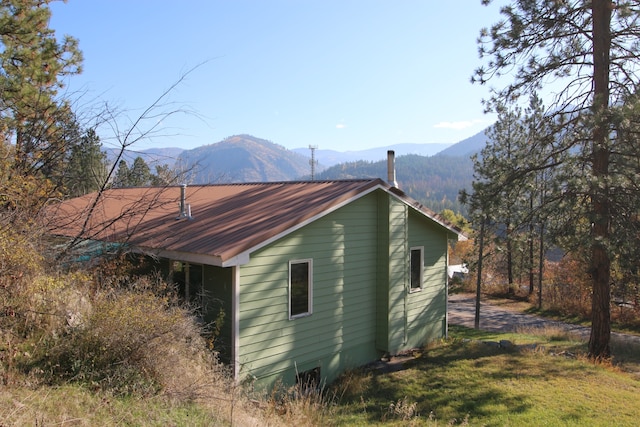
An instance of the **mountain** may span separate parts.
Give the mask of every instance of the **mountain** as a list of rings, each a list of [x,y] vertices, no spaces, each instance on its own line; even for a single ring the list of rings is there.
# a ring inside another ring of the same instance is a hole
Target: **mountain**
[[[473,165],[470,156],[478,152],[486,145],[487,138],[484,131],[455,144],[399,144],[365,150],[343,152],[315,149],[314,155],[318,163],[315,173],[315,180],[366,178],[377,177],[387,180],[387,150],[394,150],[396,154],[396,170],[399,187],[410,196],[437,212],[448,209],[465,214],[467,209],[458,202],[458,194],[461,189],[470,190],[473,177]],[[311,170],[310,163],[311,150],[307,147],[291,150],[267,140],[248,135],[235,135],[216,143],[189,150],[183,150],[178,148],[145,150],[127,153],[125,159],[131,163],[138,154],[152,166],[156,164],[166,164],[186,172],[185,182],[195,184],[241,182],[267,182],[309,179]],[[327,169],[322,165],[331,165]]]
[[[202,146],[195,149],[182,151],[176,164],[180,170],[186,171],[188,183],[196,184],[240,182],[266,182],[295,180],[310,174],[309,158],[300,155],[272,142],[247,135],[236,135],[214,144]]]
[[[166,148],[154,148],[136,151],[126,150],[121,157],[131,166],[136,157],[140,156],[147,164],[153,168],[156,165],[167,165],[171,167],[175,165],[177,159],[184,149],[173,147]],[[115,160],[120,151],[119,149],[109,148],[104,150],[107,155],[107,160],[111,163]]]
[[[436,154],[436,156],[446,156],[469,157],[474,154],[479,152],[486,146],[488,139],[486,135],[486,129],[443,150]]]
[[[425,156],[431,156],[451,146],[451,144],[433,143],[418,144],[404,143],[363,150],[342,152],[333,150],[320,149],[316,149],[314,155],[319,165],[328,167],[347,162],[353,162],[361,160],[368,161],[378,161],[386,158],[388,150],[393,150],[398,155],[415,154]],[[291,150],[306,157],[311,157],[311,150],[308,148],[296,148]]]
[[[447,208],[466,215],[466,207],[460,204],[458,200],[458,194],[461,189],[471,190],[471,184],[473,177],[473,164],[469,156],[434,156],[428,157],[417,155],[396,156],[396,178],[399,188],[415,199],[438,213]],[[329,179],[380,178],[387,181],[387,163],[386,159],[375,162],[359,161],[340,164],[327,169],[316,176],[317,180]]]

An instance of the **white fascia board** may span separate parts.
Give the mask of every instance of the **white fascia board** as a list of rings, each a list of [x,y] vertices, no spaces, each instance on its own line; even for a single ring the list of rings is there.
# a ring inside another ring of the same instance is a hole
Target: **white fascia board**
[[[203,254],[198,254],[185,252],[157,249],[153,249],[136,247],[131,249],[137,253],[148,255],[154,257],[158,257],[197,264],[217,266],[223,267],[224,266],[220,257]]]
[[[246,264],[250,261],[250,255],[249,251],[246,251],[225,261],[221,263],[222,268],[223,267],[229,267],[238,266]]]

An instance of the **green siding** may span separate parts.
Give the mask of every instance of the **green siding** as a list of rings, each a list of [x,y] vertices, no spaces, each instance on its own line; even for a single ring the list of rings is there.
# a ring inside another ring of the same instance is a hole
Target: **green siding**
[[[432,222],[424,220],[422,216],[415,212],[411,212],[408,218],[409,228],[409,247],[423,246],[424,250],[424,261],[423,284],[422,290],[408,294],[408,302],[407,321],[409,329],[409,339],[406,347],[415,347],[440,338],[444,336],[445,332],[446,300],[446,262],[447,234],[438,226]]]
[[[406,220],[408,208],[405,204],[394,198],[389,198],[390,203],[389,212],[389,286],[389,305],[388,310],[389,332],[389,340],[388,351],[393,354],[405,347],[406,331],[406,312],[407,295],[408,267],[407,224]]]
[[[394,354],[407,349],[416,347],[444,336],[445,330],[446,290],[446,264],[447,232],[441,227],[395,198],[387,196],[379,198],[379,266],[387,265],[386,270],[379,268],[377,295],[377,344],[379,350]],[[409,293],[409,260],[411,247],[424,247],[423,289]]]
[[[240,374],[254,376],[259,380],[259,385],[267,386],[279,379],[290,385],[295,381],[296,368],[299,373],[320,366],[322,376],[331,381],[344,369],[361,365],[379,356],[375,343],[376,321],[377,236],[378,219],[377,194],[372,193],[312,223],[253,254],[250,263],[240,268]],[[290,259],[313,259],[313,315],[289,321],[288,314],[288,263]]]
[[[377,250],[378,264],[378,273],[376,291],[376,344],[378,349],[383,352],[387,352],[389,348],[389,236],[389,199],[386,194],[380,193],[377,198],[378,216],[378,246]]]
[[[294,384],[296,373],[319,367],[324,380],[331,381],[342,371],[373,361],[384,353],[394,354],[440,338],[446,333],[446,255],[448,231],[384,191],[375,191],[253,253],[248,264],[239,267],[239,348],[240,376],[255,377],[257,387],[267,387],[279,380],[286,384]],[[230,362],[232,358],[233,269],[205,265],[203,289],[204,321],[213,322],[221,311],[226,315],[215,344],[223,361]],[[312,315],[292,320],[288,318],[288,283],[289,261],[296,259],[313,259]],[[411,247],[424,247],[423,287],[418,291],[409,292],[409,259]],[[163,260],[159,266],[164,275],[169,274],[168,261]]]

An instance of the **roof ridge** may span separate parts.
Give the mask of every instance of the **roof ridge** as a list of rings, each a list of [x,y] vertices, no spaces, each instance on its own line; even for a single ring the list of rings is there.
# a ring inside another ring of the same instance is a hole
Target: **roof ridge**
[[[267,181],[245,182],[219,183],[195,184],[186,184],[189,187],[204,187],[227,186],[251,186],[262,185],[266,186],[290,184],[311,184],[334,183],[350,183],[361,182],[365,183],[368,182],[383,181],[379,178],[358,178],[354,179],[341,179],[309,180],[279,181]],[[167,187],[180,187],[185,184],[176,184]],[[145,187],[135,187],[138,188],[145,188]],[[149,188],[153,187],[146,187]]]

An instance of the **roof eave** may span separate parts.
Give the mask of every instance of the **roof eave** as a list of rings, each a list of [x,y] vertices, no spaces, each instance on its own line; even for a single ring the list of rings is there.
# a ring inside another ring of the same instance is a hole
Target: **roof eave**
[[[385,189],[381,184],[376,184],[359,192],[355,195],[344,200],[303,221],[299,222],[277,234],[255,245],[228,259],[223,261],[223,266],[239,265],[249,263],[251,254],[268,245],[294,232],[319,219],[368,194],[379,189]]]
[[[392,188],[382,180],[377,180],[376,184],[359,192],[354,196],[346,199],[341,202],[326,209],[318,214],[298,223],[267,239],[227,259],[222,255],[222,266],[230,266],[246,264],[250,261],[251,254],[262,248],[299,229],[327,215],[356,200],[377,190],[381,190],[393,196],[421,214],[427,217],[446,230],[451,239],[457,239],[459,241],[466,241],[467,237],[457,228],[444,222],[428,212],[419,202],[414,201],[400,190],[391,191]]]
[[[163,258],[191,263],[225,267],[227,266],[220,257],[206,254],[201,254],[154,248],[148,248],[136,246],[130,249],[134,252],[139,253],[153,257]]]
[[[460,229],[453,225],[446,222],[439,218],[437,214],[433,213],[419,202],[413,199],[401,190],[395,187],[387,186],[379,186],[382,188],[388,193],[404,203],[411,208],[430,219],[443,228],[449,233],[453,233],[456,237],[458,241],[466,241],[468,239]]]

